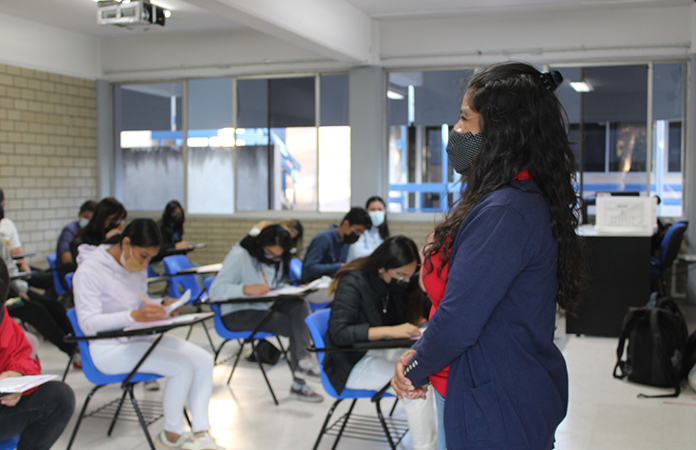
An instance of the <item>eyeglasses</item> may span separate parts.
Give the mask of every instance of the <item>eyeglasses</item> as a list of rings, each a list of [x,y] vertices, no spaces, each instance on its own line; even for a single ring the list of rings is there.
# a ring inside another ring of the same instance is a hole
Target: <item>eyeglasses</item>
[[[407,275],[402,273],[395,272],[390,269],[388,271],[392,277],[393,277],[400,281],[408,281],[410,278],[411,277]]]

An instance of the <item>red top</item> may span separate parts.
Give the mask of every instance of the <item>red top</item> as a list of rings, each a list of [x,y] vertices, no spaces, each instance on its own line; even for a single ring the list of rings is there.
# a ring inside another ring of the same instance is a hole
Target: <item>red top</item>
[[[9,315],[5,308],[3,318],[0,324],[0,373],[8,371],[16,371],[26,375],[37,375],[41,373],[41,367],[38,360],[31,357],[32,349],[23,330]],[[24,392],[22,395],[27,395],[33,392],[36,388]]]
[[[442,248],[439,252],[431,257],[431,261],[433,265],[433,270],[423,275],[423,284],[426,291],[432,302],[432,306],[430,314],[431,319],[444,296],[447,282],[448,268],[448,263],[443,266],[442,259]],[[435,390],[442,395],[446,396],[447,382],[449,371],[449,365],[439,372],[429,376],[429,380]],[[442,265],[442,272],[438,275],[439,269]]]

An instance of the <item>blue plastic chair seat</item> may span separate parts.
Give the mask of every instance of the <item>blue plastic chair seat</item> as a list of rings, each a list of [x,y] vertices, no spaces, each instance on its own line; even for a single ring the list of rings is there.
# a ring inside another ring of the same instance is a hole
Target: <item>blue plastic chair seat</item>
[[[0,442],[0,450],[15,450],[19,441],[20,436],[14,436],[16,437]]]

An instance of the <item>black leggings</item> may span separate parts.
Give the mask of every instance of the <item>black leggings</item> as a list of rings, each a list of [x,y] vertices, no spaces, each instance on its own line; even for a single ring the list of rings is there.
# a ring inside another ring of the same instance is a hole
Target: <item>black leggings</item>
[[[17,450],[49,450],[58,439],[67,425],[73,413],[75,405],[74,391],[66,384],[58,381],[50,381],[38,387],[33,393],[22,397],[18,403],[12,407],[0,405],[0,441],[6,440],[20,434]]]
[[[56,300],[49,299],[30,290],[27,293],[30,299],[6,306],[10,316],[32,325],[42,335],[48,340],[68,355],[72,355],[76,348],[76,343],[67,343],[63,340],[65,335],[73,331],[65,310]],[[17,292],[12,287],[10,290],[10,297],[17,296]]]

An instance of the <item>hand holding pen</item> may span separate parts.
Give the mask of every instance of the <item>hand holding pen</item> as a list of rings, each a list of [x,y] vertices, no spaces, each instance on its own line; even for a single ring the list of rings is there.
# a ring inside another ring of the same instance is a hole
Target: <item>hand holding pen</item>
[[[167,313],[164,306],[159,304],[153,304],[149,301],[145,295],[142,295],[143,300],[145,301],[145,305],[138,309],[131,312],[131,316],[138,322],[147,322],[151,321],[160,320],[166,317]]]

